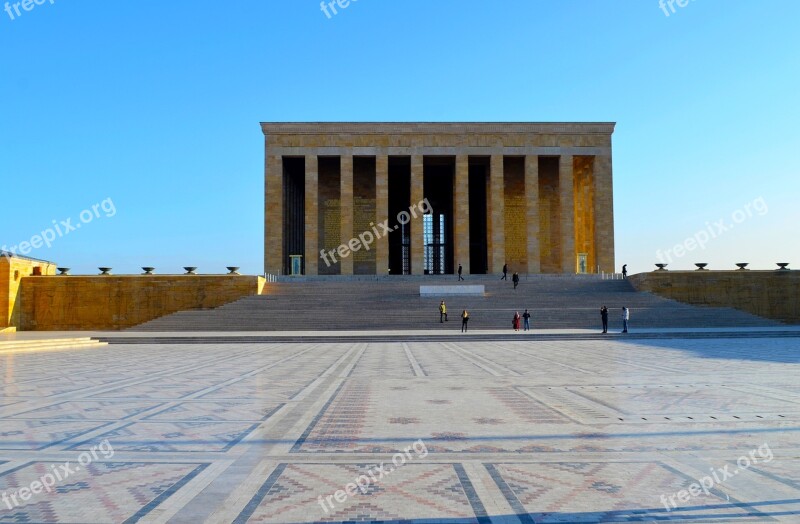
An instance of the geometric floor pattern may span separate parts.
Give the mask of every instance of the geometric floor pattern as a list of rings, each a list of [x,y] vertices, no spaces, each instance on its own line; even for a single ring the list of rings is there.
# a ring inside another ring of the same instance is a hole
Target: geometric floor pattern
[[[186,344],[111,345],[100,348],[0,355],[0,523],[79,523],[134,522],[219,523],[398,522],[417,523],[662,522],[800,522],[800,338],[762,338],[469,342],[413,342]]]

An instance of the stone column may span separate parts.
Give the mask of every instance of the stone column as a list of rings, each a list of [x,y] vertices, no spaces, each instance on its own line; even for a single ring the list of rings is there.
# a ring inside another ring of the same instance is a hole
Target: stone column
[[[492,155],[490,165],[489,215],[488,220],[489,235],[488,242],[489,255],[488,260],[490,273],[500,273],[505,262],[505,223],[504,172],[503,155]]]
[[[318,200],[319,164],[317,155],[306,155],[305,160],[305,249],[304,257],[305,271],[305,275],[317,275],[320,257],[319,236]]]
[[[340,156],[341,167],[340,188],[340,208],[341,226],[340,230],[341,240],[341,244],[347,246],[350,241],[353,237],[353,214],[354,210],[353,183],[353,158],[352,154]],[[346,257],[341,258],[340,263],[341,275],[353,275],[354,259],[353,253],[348,253]]]
[[[284,237],[283,224],[283,164],[281,156],[270,155],[267,153],[265,172],[265,273],[280,275],[284,273],[283,242]]]
[[[559,240],[561,247],[562,273],[571,274],[576,274],[575,232],[574,219],[574,164],[572,155],[562,155],[560,158],[559,169],[559,183],[561,216],[560,217],[560,231],[561,237]]]
[[[420,275],[424,274],[424,255],[423,218],[421,214],[417,212],[417,218],[412,218],[410,223],[411,245],[411,271],[412,275]],[[410,196],[411,200],[410,205],[415,205],[423,200],[424,196],[424,157],[421,155],[412,155],[411,160],[411,181]]]
[[[600,272],[612,273],[616,271],[615,260],[615,246],[613,198],[613,172],[611,152],[609,150],[608,154],[595,157],[594,168],[595,214],[595,229],[594,238],[596,258],[596,264],[600,266]]]
[[[388,155],[377,155],[376,160],[376,211],[375,224],[381,223],[389,217],[388,172]],[[389,251],[388,234],[375,240],[376,272],[377,275],[387,275],[389,267]]]
[[[469,159],[468,155],[458,155],[456,158],[456,168],[454,188],[454,238],[455,254],[454,269],[456,272],[459,262],[462,266],[464,274],[470,274],[470,247],[469,224]]]
[[[526,208],[527,249],[528,273],[537,274],[541,272],[540,228],[539,187],[539,159],[538,155],[529,155],[525,157],[525,186]]]

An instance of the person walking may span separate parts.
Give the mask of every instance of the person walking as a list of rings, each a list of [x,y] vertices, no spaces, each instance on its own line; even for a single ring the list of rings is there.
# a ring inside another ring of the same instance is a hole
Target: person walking
[[[463,271],[462,265],[459,262],[458,268],[458,272],[457,270],[458,276],[458,281],[462,281],[465,280],[462,275]]]
[[[520,329],[520,318],[521,318],[519,313],[517,310],[514,315],[512,323],[513,329],[518,332]]]
[[[464,309],[461,315],[462,321],[461,331],[462,333],[467,332],[468,327],[469,315],[468,310]]]
[[[507,280],[508,265],[505,263],[502,269],[503,277],[502,275],[501,280]]]
[[[523,323],[524,331],[529,331],[530,329],[530,321],[531,315],[526,308],[522,316],[523,320]]]
[[[623,307],[622,309],[622,313],[623,329],[622,333],[628,333],[629,322],[630,318],[630,311],[627,307]]]
[[[603,305],[600,310],[601,317],[603,330],[602,332],[603,334],[607,334],[608,330],[608,308],[604,305]]]
[[[628,272],[627,271],[627,264],[624,264],[622,268],[622,273],[623,279],[626,279],[627,277]]]
[[[515,291],[520,281],[520,278],[517,272],[514,272],[512,276],[513,287]]]
[[[440,318],[440,323],[444,323],[443,322],[448,320],[447,317],[447,310],[444,299],[442,300],[439,306]]]

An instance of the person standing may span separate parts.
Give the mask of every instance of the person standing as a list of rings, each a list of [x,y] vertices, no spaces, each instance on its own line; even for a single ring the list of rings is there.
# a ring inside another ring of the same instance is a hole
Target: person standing
[[[523,325],[524,331],[529,331],[530,329],[530,320],[531,316],[527,308],[525,310],[522,316],[523,320]]]
[[[602,333],[605,334],[608,332],[608,308],[604,305],[603,304],[600,311],[603,329]]]
[[[630,311],[627,307],[623,307],[622,310],[623,329],[622,333],[628,333],[629,322],[630,318]]]
[[[503,277],[502,275],[501,280],[507,280],[508,265],[505,263],[502,269]]]
[[[622,268],[622,273],[623,279],[626,279],[627,277],[627,264],[624,264]]]
[[[440,323],[444,323],[443,322],[448,320],[447,317],[447,310],[444,299],[442,300],[439,307],[440,317]]]
[[[518,332],[520,329],[520,318],[521,318],[519,313],[517,310],[514,315],[512,323],[513,329]]]
[[[520,278],[517,272],[514,272],[512,276],[513,287],[515,291],[520,281]]]
[[[458,268],[458,272],[457,270],[458,276],[458,281],[462,281],[465,280],[462,275],[463,271],[462,264],[459,263]]]
[[[469,318],[469,314],[467,310],[465,309],[464,309],[461,315],[462,321],[461,331],[462,333],[467,332]]]

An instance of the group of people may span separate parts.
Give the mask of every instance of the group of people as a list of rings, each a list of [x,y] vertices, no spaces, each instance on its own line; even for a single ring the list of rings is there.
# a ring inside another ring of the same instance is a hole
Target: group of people
[[[440,318],[440,323],[448,321],[447,312],[447,308],[444,300],[442,300],[439,306]],[[462,322],[461,331],[466,333],[468,328],[469,315],[468,310],[464,309],[461,315]]]
[[[513,319],[512,324],[514,331],[520,331],[520,320],[522,320],[523,326],[524,331],[530,331],[530,320],[531,316],[527,308],[524,312],[521,316],[517,310],[514,315]]]
[[[520,331],[521,328],[525,331],[530,331],[530,323],[531,315],[527,308],[522,315],[517,311],[514,315],[512,322],[512,326],[515,331]],[[443,299],[439,304],[440,323],[448,322],[448,316],[446,303]],[[469,313],[465,308],[461,314],[462,325],[461,326],[461,332],[468,332]]]
[[[521,316],[517,310],[513,316],[512,325],[513,330],[518,332],[521,329],[529,332],[531,315],[526,308]],[[607,306],[603,305],[600,310],[602,325],[603,329],[602,334],[608,333],[609,311]],[[628,333],[630,317],[630,309],[627,307],[622,307],[622,318],[623,328],[622,333]],[[440,324],[448,321],[447,307],[443,299],[439,304]],[[468,332],[469,313],[465,308],[461,314],[462,325],[461,326],[461,332]]]
[[[512,322],[513,329],[518,332],[521,329],[529,332],[531,315],[527,308],[522,315],[516,310]],[[608,334],[608,327],[609,311],[607,306],[603,305],[600,310],[602,325],[602,334]],[[630,309],[626,307],[622,307],[622,317],[623,329],[621,333],[628,333],[628,329],[630,318]],[[440,323],[448,322],[447,313],[447,308],[444,300],[442,300],[439,306],[440,318]],[[466,333],[468,329],[469,313],[465,308],[461,314],[462,324],[461,331]],[[511,278],[515,291],[519,283],[520,279],[518,272],[514,272]],[[508,263],[503,266],[501,280],[508,280]],[[463,268],[459,263],[457,272],[459,281],[465,280],[463,276]],[[622,272],[623,278],[627,278],[627,265],[623,265]]]
[[[602,333],[604,334],[608,333],[608,321],[609,311],[607,306],[603,305],[600,310],[603,329]],[[630,309],[626,307],[622,307],[622,318],[623,328],[622,333],[628,333],[628,329],[630,317]]]

